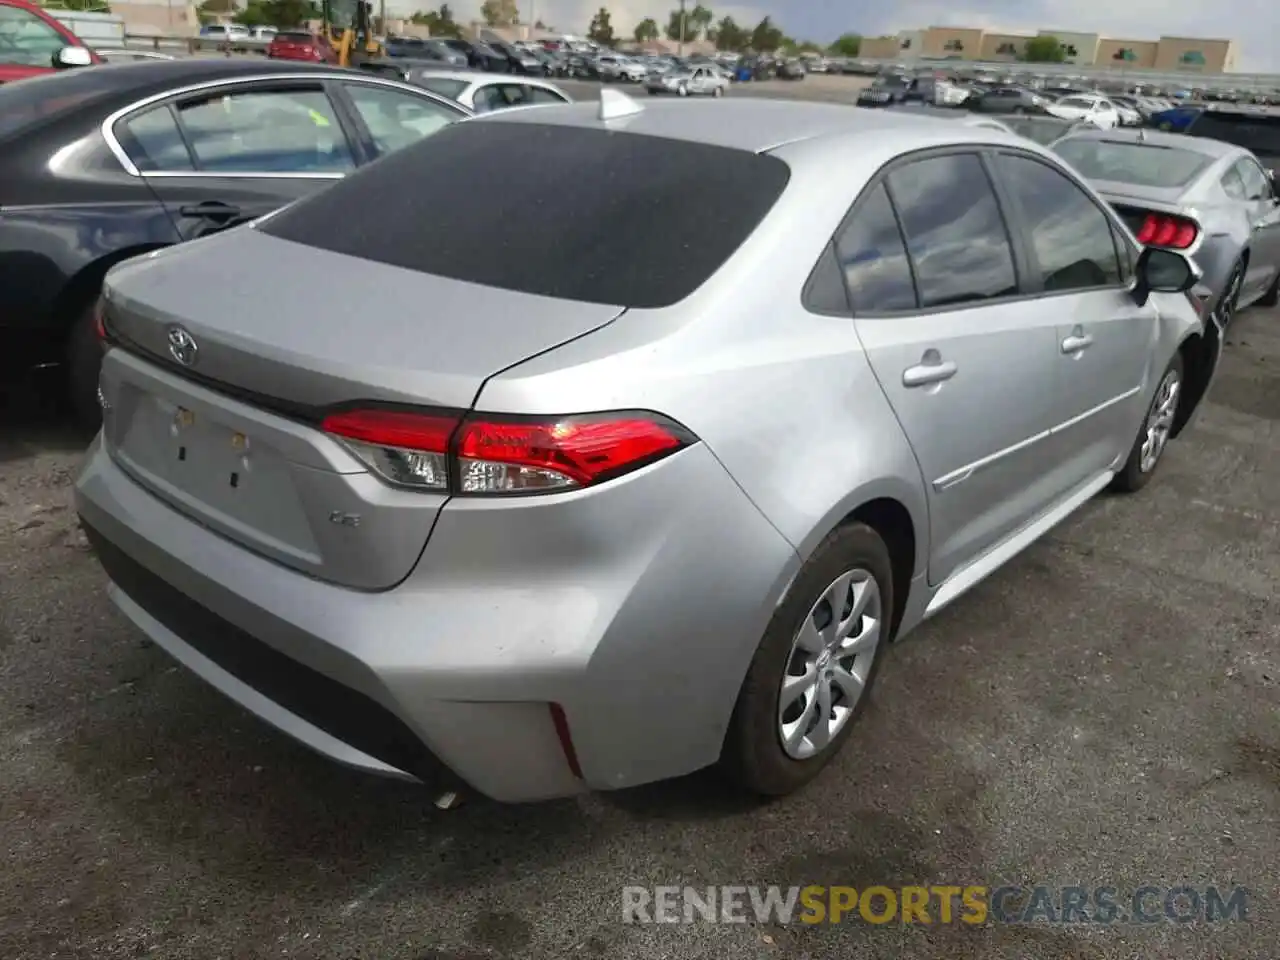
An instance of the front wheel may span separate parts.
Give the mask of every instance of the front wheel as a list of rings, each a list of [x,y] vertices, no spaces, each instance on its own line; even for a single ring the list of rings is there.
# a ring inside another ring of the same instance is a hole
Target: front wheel
[[[713,89],[713,96],[718,98],[724,96],[724,89],[718,86]]]
[[[688,86],[682,85],[678,87],[677,94],[682,97],[687,97],[689,94]]]
[[[894,603],[891,559],[882,538],[868,526],[856,522],[836,529],[817,549],[801,569],[782,604],[776,609],[748,670],[727,733],[721,759],[724,769],[746,789],[764,796],[780,796],[796,790],[817,775],[842,746],[865,707],[889,634]]]
[[[1183,392],[1184,366],[1181,353],[1176,353],[1162,376],[1127,460],[1112,482],[1112,488],[1120,492],[1136,492],[1146,485],[1154,474],[1160,462],[1176,420]]]

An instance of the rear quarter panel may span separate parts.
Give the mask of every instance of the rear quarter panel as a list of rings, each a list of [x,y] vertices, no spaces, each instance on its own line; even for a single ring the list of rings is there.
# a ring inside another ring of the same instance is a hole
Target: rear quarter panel
[[[772,213],[711,280],[680,305],[664,310],[630,310],[607,327],[491,378],[479,393],[478,410],[552,414],[618,409],[652,409],[678,419],[702,439],[744,492],[804,559],[851,510],[872,499],[891,496],[910,512],[921,545],[927,536],[927,509],[918,465],[869,368],[850,317],[818,316],[801,306],[802,290],[813,267],[868,176],[897,153],[891,146],[869,146],[864,136],[838,151],[779,148],[778,153],[792,168],[791,181]],[[954,133],[946,124],[938,137]],[[928,551],[917,549],[918,565]]]

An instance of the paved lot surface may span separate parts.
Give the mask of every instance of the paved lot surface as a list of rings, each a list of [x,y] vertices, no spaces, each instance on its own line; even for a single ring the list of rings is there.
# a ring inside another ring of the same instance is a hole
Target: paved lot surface
[[[764,807],[735,802],[709,774],[621,794],[516,809],[476,801],[443,815],[415,788],[349,774],[279,736],[177,667],[117,617],[104,595],[102,574],[76,537],[69,490],[83,442],[39,406],[36,392],[10,386],[0,406],[0,958],[322,958],[336,960],[538,960],[542,958],[860,958],[1054,960],[1276,958],[1280,818],[1280,312],[1249,311],[1239,319],[1201,424],[1172,448],[1156,481],[1137,498],[1102,497],[895,650],[856,738],[819,781],[800,795]],[[1248,885],[1254,893],[1248,922],[1205,927],[923,926],[627,926],[620,923],[623,884],[1073,884],[1133,887],[1181,882]]]

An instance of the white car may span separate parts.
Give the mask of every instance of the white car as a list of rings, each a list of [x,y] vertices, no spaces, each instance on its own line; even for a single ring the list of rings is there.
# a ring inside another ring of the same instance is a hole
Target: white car
[[[650,77],[646,82],[646,89],[650,95],[666,93],[682,96],[698,95],[723,96],[729,87],[730,81],[719,72],[705,67],[696,67],[691,69],[677,70]]]
[[[1114,129],[1120,125],[1120,115],[1114,103],[1102,96],[1083,94],[1065,96],[1045,108],[1049,114],[1062,119],[1088,122],[1102,129]]]
[[[447,71],[431,69],[415,69],[408,72],[409,82],[455,101],[477,113],[482,113],[515,107],[524,107],[572,102],[572,98],[553,84],[533,77],[465,71]]]

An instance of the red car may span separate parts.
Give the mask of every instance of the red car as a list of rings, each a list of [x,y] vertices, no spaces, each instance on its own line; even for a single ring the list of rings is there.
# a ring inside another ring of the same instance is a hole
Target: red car
[[[267,56],[272,59],[293,60],[327,63],[338,63],[337,53],[326,38],[303,31],[282,31],[275,35],[267,48]]]
[[[102,63],[102,59],[86,47],[80,39],[64,25],[36,5],[25,0],[0,0],[0,84],[60,69]]]

